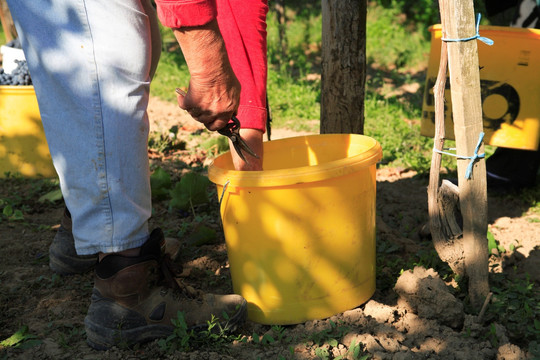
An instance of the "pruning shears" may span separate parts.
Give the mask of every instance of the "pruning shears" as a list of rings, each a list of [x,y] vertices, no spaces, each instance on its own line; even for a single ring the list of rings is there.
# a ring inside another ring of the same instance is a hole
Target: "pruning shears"
[[[220,134],[226,136],[230,139],[233,145],[236,152],[243,161],[248,162],[242,152],[246,152],[252,156],[259,159],[259,157],[247,144],[240,135],[239,131],[240,129],[240,122],[237,117],[233,114],[231,121],[223,128],[217,131]]]
[[[240,135],[239,131],[240,129],[240,122],[237,117],[233,114],[231,121],[223,128],[217,131],[220,134],[226,136],[230,139],[234,147],[236,152],[242,160],[248,163],[243,153],[244,151],[256,158],[259,159],[259,157],[247,144]],[[180,89],[181,88],[176,88],[176,93],[182,96],[187,96],[186,92]]]

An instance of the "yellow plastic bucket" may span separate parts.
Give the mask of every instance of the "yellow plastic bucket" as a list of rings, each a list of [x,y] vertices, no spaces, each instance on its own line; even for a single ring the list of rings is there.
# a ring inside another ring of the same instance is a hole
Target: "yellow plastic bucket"
[[[31,177],[41,176],[48,177],[56,177],[56,173],[52,163],[42,124],[37,100],[33,86],[0,86],[0,177],[4,177],[6,172],[19,173],[24,176]]]
[[[538,148],[540,136],[540,73],[537,68],[540,63],[540,30],[494,26],[480,26],[479,31],[480,35],[494,40],[494,44],[490,46],[478,41],[478,50],[484,131],[486,135],[484,141],[490,145],[520,149],[534,150]],[[421,134],[432,137],[434,133],[434,107],[433,90],[439,66],[441,42],[441,25],[431,26],[431,49],[426,79],[421,126]],[[447,88],[445,92],[445,130],[447,138],[454,139],[454,132],[451,114],[451,101],[449,83],[447,78]]]
[[[264,143],[264,171],[247,172],[235,171],[229,152],[218,157],[209,168],[209,179],[217,185],[218,195],[221,199],[220,209],[228,252],[233,288],[248,301],[248,319],[263,324],[293,324],[327,317],[355,307],[368,300],[375,292],[375,233],[376,163],[383,156],[380,144],[370,137],[350,134],[326,134],[283,139]]]

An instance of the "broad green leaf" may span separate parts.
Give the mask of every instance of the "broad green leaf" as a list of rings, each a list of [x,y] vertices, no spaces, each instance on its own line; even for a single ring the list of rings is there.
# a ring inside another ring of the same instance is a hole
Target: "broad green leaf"
[[[337,347],[339,343],[338,342],[336,339],[329,339],[328,342],[329,345],[333,347]]]
[[[38,339],[27,339],[17,345],[17,348],[24,349],[28,349],[37,346],[41,345],[42,341]]]
[[[41,344],[41,340],[36,339],[35,335],[28,334],[28,326],[24,325],[14,334],[8,338],[0,342],[0,348],[15,347],[26,349]]]
[[[207,187],[209,186],[210,182],[207,177],[191,172],[185,174],[170,192],[171,200],[169,204],[171,207],[182,210],[187,210],[192,206],[207,203],[209,202]]]
[[[12,217],[9,219],[14,220],[23,220],[24,218],[24,216],[21,210],[15,210]]]
[[[497,249],[497,243],[493,235],[489,230],[487,233],[488,244],[488,248],[489,254],[492,254],[492,250],[495,249]]]
[[[216,231],[204,225],[199,225],[188,237],[186,240],[188,244],[199,246],[215,243],[217,239],[217,235]]]
[[[47,201],[51,203],[54,203],[58,201],[62,200],[63,196],[61,190],[59,189],[55,189],[41,196],[38,200],[38,202],[43,203]]]
[[[3,215],[4,215],[8,217],[12,216],[13,214],[13,210],[12,206],[8,204],[9,205],[6,205],[3,209]]]
[[[150,178],[152,198],[156,200],[163,200],[167,196],[172,185],[171,178],[169,174],[164,170],[160,166],[151,174]]]

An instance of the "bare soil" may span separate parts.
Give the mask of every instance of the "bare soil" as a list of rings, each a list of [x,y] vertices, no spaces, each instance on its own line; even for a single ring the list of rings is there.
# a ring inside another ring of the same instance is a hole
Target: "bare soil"
[[[0,359],[292,359],[340,358],[403,359],[532,359],[535,355],[528,352],[528,344],[515,339],[503,323],[480,321],[477,312],[471,313],[457,283],[434,269],[412,266],[400,274],[387,267],[377,266],[377,291],[367,303],[333,317],[280,328],[262,325],[249,321],[237,332],[243,340],[220,346],[211,344],[186,352],[167,353],[156,341],[132,349],[116,348],[103,352],[92,350],[85,342],[83,320],[89,304],[92,281],[92,273],[65,277],[54,275],[48,267],[48,248],[61,219],[63,203],[43,204],[34,199],[24,199],[24,221],[0,221],[0,341],[9,337],[25,325],[40,343],[26,348],[5,348],[0,351]],[[427,222],[427,177],[405,169],[384,168],[377,170],[377,230],[378,256],[403,262],[433,251],[433,247],[423,228]],[[530,210],[530,203],[515,195],[489,194],[489,229],[505,251],[491,257],[491,274],[505,272],[520,279],[526,272],[537,287],[540,282],[540,215]],[[221,230],[216,195],[210,205],[204,205],[196,210],[208,215],[204,224],[218,231],[218,239],[210,244],[195,246],[177,235],[194,217],[188,213],[168,210],[166,201],[155,202],[151,226],[164,228],[167,236],[179,240],[182,246],[180,260],[184,268],[184,279],[187,284],[206,292],[227,293],[232,291],[226,248]],[[179,110],[175,105],[152,99],[149,112],[153,131],[168,133],[173,124],[179,125],[178,136],[185,139],[186,148],[166,154],[150,151],[151,167],[161,166],[178,178],[187,169],[208,164],[213,149],[203,150],[197,145],[206,134],[202,127]],[[18,180],[8,180],[0,190],[0,198],[10,197],[17,192],[32,191],[32,183]],[[273,139],[299,134],[287,130],[273,129]]]

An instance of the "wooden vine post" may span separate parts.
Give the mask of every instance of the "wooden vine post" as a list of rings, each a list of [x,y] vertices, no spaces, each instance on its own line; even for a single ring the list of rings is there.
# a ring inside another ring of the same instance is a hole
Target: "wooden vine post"
[[[17,37],[17,32],[10,13],[6,0],[0,0],[0,22],[2,23],[2,27],[6,38],[6,42],[9,42]]]
[[[487,218],[487,197],[485,159],[475,159],[470,178],[466,178],[467,168],[471,160],[458,158],[459,197],[460,207],[463,218],[463,238],[459,245],[462,247],[464,272],[469,277],[469,294],[472,306],[477,309],[481,307],[489,292],[488,273]],[[455,137],[456,141],[456,154],[462,158],[484,153],[483,144],[477,149],[480,134],[483,130],[477,40],[468,41],[450,42],[443,44],[441,56],[447,49]],[[466,39],[476,34],[476,22],[472,0],[440,0],[442,31],[442,37],[446,39]],[[430,226],[435,241],[436,235],[443,236],[440,230],[441,223],[434,220],[435,211],[432,196],[438,190],[438,176],[434,185],[431,178],[428,190],[431,199],[428,205],[430,213]],[[435,148],[442,145],[444,135],[438,139],[435,135]],[[444,81],[439,89],[435,88],[435,95],[444,91]],[[432,162],[432,172],[435,170]]]
[[[321,0],[322,20],[322,45],[321,94],[321,117],[320,130],[321,134],[334,133],[347,133],[364,134],[364,108],[366,65],[366,30],[367,0]]]

